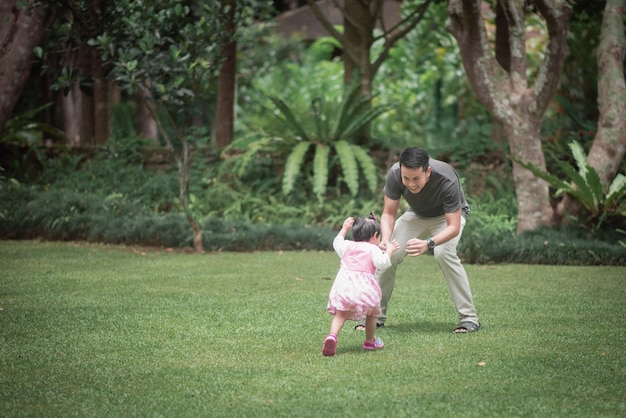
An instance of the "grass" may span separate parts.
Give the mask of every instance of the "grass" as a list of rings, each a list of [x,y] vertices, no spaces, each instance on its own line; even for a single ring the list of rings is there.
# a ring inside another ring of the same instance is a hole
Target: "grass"
[[[626,309],[626,267],[559,267],[523,265],[467,266],[483,328],[479,333],[461,336],[450,333],[457,320],[444,281],[432,257],[407,260],[400,269],[386,327],[377,332],[387,345],[382,351],[365,352],[360,348],[363,336],[348,323],[339,337],[338,356],[328,358],[321,356],[321,345],[332,318],[325,311],[327,294],[339,263],[333,252],[216,253],[200,255],[124,247],[60,243],[2,241],[0,245],[0,417],[112,417],[116,416],[213,417],[317,416],[468,417],[609,417],[626,416]]]

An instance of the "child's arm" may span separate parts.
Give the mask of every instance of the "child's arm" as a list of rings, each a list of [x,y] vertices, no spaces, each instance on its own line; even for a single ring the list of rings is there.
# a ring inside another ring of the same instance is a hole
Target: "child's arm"
[[[346,249],[347,243],[345,240],[347,233],[351,228],[354,222],[354,218],[348,217],[344,222],[341,229],[338,234],[335,238],[333,242],[333,247],[336,253],[341,257]]]
[[[372,261],[375,267],[381,271],[385,270],[391,266],[391,256],[399,247],[399,243],[395,240],[387,244],[385,251],[381,251],[377,246],[376,249],[378,251],[373,251],[372,256]]]
[[[347,233],[352,227],[354,223],[354,219],[353,217],[349,217],[344,220],[344,221],[341,229],[339,233],[344,239],[347,234]]]

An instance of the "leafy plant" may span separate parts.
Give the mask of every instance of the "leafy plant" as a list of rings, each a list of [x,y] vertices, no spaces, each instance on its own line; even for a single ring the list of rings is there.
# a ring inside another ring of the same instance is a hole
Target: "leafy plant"
[[[249,162],[260,152],[274,152],[282,150],[288,153],[283,171],[282,192],[288,196],[294,189],[295,185],[302,173],[312,174],[311,183],[313,192],[319,201],[323,200],[329,185],[329,178],[337,167],[343,175],[342,179],[354,197],[359,191],[359,166],[363,172],[370,191],[375,192],[377,185],[377,168],[368,152],[363,148],[350,142],[375,118],[391,109],[390,105],[372,105],[372,97],[360,97],[358,82],[351,82],[345,89],[340,100],[330,100],[322,94],[313,98],[306,109],[288,105],[287,100],[274,96],[269,97],[279,112],[276,116],[283,132],[273,136],[264,135],[257,140],[247,143],[247,150],[240,158],[239,173],[244,174]],[[239,147],[241,143],[236,142],[233,147]]]
[[[600,228],[607,216],[612,215],[626,217],[626,177],[621,173],[616,176],[610,185],[603,185],[597,172],[589,163],[581,145],[576,141],[572,141],[569,145],[572,155],[578,166],[578,170],[569,163],[555,159],[559,167],[563,170],[569,181],[564,180],[539,168],[531,163],[525,163],[514,157],[508,157],[530,171],[535,175],[543,179],[551,186],[557,189],[557,197],[566,193],[577,199],[587,211],[591,213],[591,218],[596,220],[596,229]]]
[[[50,106],[52,102],[19,115],[14,116],[8,120],[4,128],[0,133],[0,142],[13,142],[28,146],[39,145],[46,134],[54,139],[61,139],[65,138],[64,132],[46,123],[35,120],[35,116],[41,111]]]

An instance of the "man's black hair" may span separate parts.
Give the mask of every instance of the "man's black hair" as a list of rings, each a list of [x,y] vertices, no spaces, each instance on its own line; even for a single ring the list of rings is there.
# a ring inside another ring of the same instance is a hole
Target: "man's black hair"
[[[428,153],[424,150],[420,148],[416,147],[409,147],[402,151],[399,158],[399,165],[408,168],[413,169],[422,168],[424,172],[429,168],[429,157]]]

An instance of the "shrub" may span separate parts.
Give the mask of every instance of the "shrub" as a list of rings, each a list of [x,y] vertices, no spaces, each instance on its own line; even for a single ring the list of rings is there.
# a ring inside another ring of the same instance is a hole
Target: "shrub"
[[[488,249],[493,260],[497,262],[504,262],[534,264],[567,265],[626,265],[626,248],[619,245],[619,240],[615,233],[607,232],[601,235],[586,235],[582,229],[570,227],[559,227],[555,228],[544,228],[533,231],[527,231],[516,237],[507,237]]]

